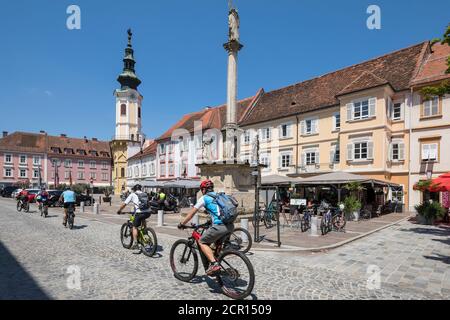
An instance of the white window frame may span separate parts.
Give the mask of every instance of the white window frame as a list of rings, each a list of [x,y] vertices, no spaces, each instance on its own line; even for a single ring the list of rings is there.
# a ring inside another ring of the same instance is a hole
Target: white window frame
[[[170,176],[174,176],[175,174],[175,166],[172,162],[170,165],[169,163],[169,169],[168,167],[169,175]]]
[[[90,175],[90,179],[95,180],[97,180],[97,176],[95,172],[91,172]]]
[[[260,133],[261,141],[263,142],[267,142],[271,140],[272,135],[272,131],[270,127],[260,128]]]
[[[440,97],[438,96],[434,96],[429,99],[424,101],[423,104],[423,116],[426,117],[430,117],[439,115],[439,109]],[[435,108],[436,109],[436,113],[433,113],[433,109]],[[427,109],[429,110],[429,114],[427,116]],[[434,102],[436,102],[436,104],[434,107]]]
[[[369,160],[369,142],[367,141],[357,141],[359,142],[354,142],[353,145],[354,152],[353,153],[353,160],[356,161],[365,161]],[[366,154],[365,152],[365,157],[363,157],[363,151],[364,147],[363,146],[365,143]],[[357,145],[359,145],[359,158],[357,158]]]
[[[293,152],[291,151],[283,151],[285,152],[280,152],[279,158],[280,156],[279,163],[279,169],[286,169],[290,168],[293,164]],[[286,159],[284,159],[284,157],[289,157]],[[286,165],[288,161],[289,163],[290,164]],[[286,160],[289,159],[289,161]]]
[[[279,138],[282,139],[287,139],[292,138],[292,131],[293,123],[291,122],[286,122],[288,123],[284,123],[279,126]],[[286,129],[286,134],[284,134],[284,126]]]
[[[400,162],[405,160],[405,145],[403,140],[392,140],[390,147],[389,156],[391,161],[396,162]],[[397,159],[394,159],[394,155],[396,149],[397,151]]]
[[[439,160],[439,143],[435,142],[431,143],[423,143],[421,149],[421,158],[423,162],[438,162]],[[431,153],[431,149],[430,146],[436,146],[435,151],[435,158],[431,158],[430,151]],[[428,150],[425,154],[424,151],[426,145]],[[426,154],[428,154],[427,158],[426,155]]]
[[[399,121],[403,119],[403,107],[404,103],[396,101],[394,101],[392,107],[392,120],[395,121]],[[399,107],[399,115],[397,116],[395,115],[397,107],[398,109]]]
[[[330,164],[339,164],[341,159],[341,153],[340,144],[338,143],[331,145],[330,158]]]
[[[28,178],[28,170],[26,169],[19,169],[19,178]],[[22,172],[25,172],[25,175],[22,175]]]
[[[84,168],[84,164],[85,164],[84,160],[78,160],[78,168]]]
[[[27,164],[27,159],[28,159],[27,155],[19,155],[19,164],[23,165],[26,164]],[[25,160],[23,161],[22,162],[22,158],[23,156]]]
[[[71,168],[72,166],[72,160],[68,159],[65,159],[64,162],[64,167],[67,168]]]
[[[163,155],[166,153],[166,145],[164,143],[160,143],[162,144],[159,144],[159,152],[162,156]]]
[[[156,164],[152,163],[150,165],[150,173],[152,176],[155,175],[155,165]]]
[[[307,166],[319,164],[317,162],[317,152],[315,151],[309,150],[304,153],[305,155],[305,165]]]
[[[307,136],[317,134],[319,133],[319,118],[317,117],[313,117],[315,118],[307,118],[302,121],[302,134],[303,136]],[[308,122],[310,122],[310,130],[312,131],[308,132]]]
[[[107,162],[102,162],[102,169],[108,169],[108,165]]]
[[[341,125],[341,117],[340,112],[337,112],[333,114],[333,131],[340,131]],[[336,120],[339,119],[339,121]],[[339,123],[339,127],[338,125]]]
[[[90,169],[96,169],[96,165],[97,165],[96,161],[90,161]]]
[[[37,169],[33,169],[33,179],[38,179],[39,177],[39,170]]]
[[[77,173],[77,180],[84,180],[84,172],[80,171],[78,172]]]
[[[271,167],[271,154],[269,153],[262,153],[260,156],[260,164],[267,165],[267,167],[262,170],[264,170],[269,171]]]
[[[106,173],[102,173],[102,181],[108,181],[108,174]]]
[[[37,166],[40,165],[41,165],[41,156],[33,156],[33,165]]]
[[[166,171],[166,167],[164,163],[163,165],[160,166],[160,177],[165,177],[167,173]]]
[[[64,179],[66,180],[70,179],[70,171],[65,171],[64,174]]]
[[[249,145],[251,142],[251,134],[250,130],[245,130],[244,132],[244,136],[243,141],[244,145]]]
[[[12,178],[13,176],[13,169],[11,168],[4,168],[4,177],[7,178]],[[7,173],[8,172],[11,174],[7,175]]]
[[[360,121],[375,118],[376,116],[377,99],[374,97],[366,97],[361,99],[353,100],[351,103],[347,104],[347,121]],[[363,116],[363,103],[367,101],[367,116]],[[357,107],[359,110],[359,115],[357,118],[355,115]]]
[[[12,164],[13,162],[13,155],[11,154],[5,154],[4,156],[4,160],[5,164]],[[7,159],[9,156],[10,160],[8,162]]]

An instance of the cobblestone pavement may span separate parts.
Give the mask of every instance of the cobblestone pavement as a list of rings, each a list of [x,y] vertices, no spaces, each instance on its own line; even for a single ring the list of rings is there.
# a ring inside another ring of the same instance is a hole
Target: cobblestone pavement
[[[76,217],[76,229],[71,231],[62,227],[61,209],[50,209],[50,218],[44,219],[37,213],[16,213],[13,200],[0,199],[0,299],[162,299],[166,300],[181,299],[226,299],[213,280],[205,277],[201,273],[194,283],[181,283],[173,277],[169,264],[169,253],[171,245],[178,238],[158,233],[161,250],[156,258],[147,258],[122,248],[119,237],[120,223],[94,221],[90,219]],[[442,299],[448,297],[450,290],[450,230],[441,228],[420,226],[405,222],[397,226],[383,230],[373,235],[327,253],[302,255],[297,253],[256,252],[249,256],[255,268],[256,282],[252,299]],[[81,290],[67,288],[70,266],[78,266],[81,273]],[[370,270],[381,272],[380,284]],[[178,239],[186,237],[187,233],[180,231]]]

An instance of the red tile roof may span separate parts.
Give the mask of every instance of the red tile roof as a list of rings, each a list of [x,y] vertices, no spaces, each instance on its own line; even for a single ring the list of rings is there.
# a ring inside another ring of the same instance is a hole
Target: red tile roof
[[[141,159],[147,156],[154,155],[156,155],[157,147],[157,143],[156,141],[152,141],[149,146],[140,152],[139,152],[135,155],[129,158],[128,161],[132,160],[136,160]]]
[[[74,138],[57,136],[48,136],[48,143],[47,150],[49,154],[55,154],[52,150],[52,148],[59,148],[63,155],[65,149],[72,149],[76,155],[78,150],[84,150],[89,158],[91,151],[96,151],[99,158],[111,158],[111,152],[109,142],[94,140]],[[109,155],[107,157],[103,157],[100,153],[106,153]]]
[[[446,44],[436,43],[427,51],[425,58],[420,66],[417,74],[413,80],[412,79],[411,85],[415,86],[442,80],[446,79],[450,79],[450,74],[446,74],[447,67],[447,59],[450,55],[450,46]]]
[[[0,139],[0,150],[5,151],[25,152],[38,153],[45,153],[47,144],[47,136],[44,134],[39,134],[19,132],[15,132],[5,137]]]
[[[184,129],[193,134],[195,128],[194,127],[195,122],[198,121],[202,123],[202,130],[213,129],[213,128],[222,130],[226,123],[226,104],[215,107],[208,107],[201,111],[188,114],[184,116],[174,125],[156,140],[160,142],[171,138],[173,132],[177,129]],[[241,119],[248,111],[250,106],[255,102],[257,98],[262,92],[261,90],[254,96],[238,101],[237,106],[237,120]]]
[[[243,126],[298,114],[332,106],[339,105],[338,95],[347,92],[364,89],[382,84],[389,83],[395,91],[401,91],[409,88],[410,82],[416,73],[429,42],[424,42],[419,44],[361,63],[303,82],[263,94],[259,101],[248,113],[239,124]]]

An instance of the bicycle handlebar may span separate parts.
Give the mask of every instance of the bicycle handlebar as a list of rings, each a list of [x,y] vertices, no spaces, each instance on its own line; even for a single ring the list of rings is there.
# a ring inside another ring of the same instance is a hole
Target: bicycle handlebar
[[[203,228],[209,227],[211,224],[211,222],[207,222],[207,223],[200,225],[191,224],[190,226],[188,225],[181,225],[182,229],[192,229],[197,230]]]

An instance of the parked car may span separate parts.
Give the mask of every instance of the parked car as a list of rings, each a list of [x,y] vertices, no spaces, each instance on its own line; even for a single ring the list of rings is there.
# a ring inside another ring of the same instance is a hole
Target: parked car
[[[17,189],[16,189],[12,192],[11,197],[15,199],[16,197],[17,199],[18,194],[24,189],[19,189],[21,188]]]
[[[49,190],[47,191],[49,194],[49,206],[56,207],[61,207],[62,205],[59,201],[60,197],[63,192],[64,191],[58,190]]]
[[[12,193],[16,190],[17,190],[17,187],[12,186],[8,186],[3,188],[0,195],[5,198],[9,198],[12,197]]]
[[[95,203],[95,199],[91,196],[86,195],[77,193],[76,196],[76,205],[79,206],[80,206],[81,202],[84,202],[86,206],[90,206],[94,204]]]

